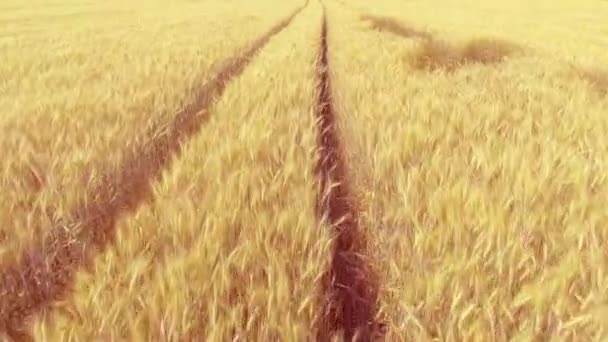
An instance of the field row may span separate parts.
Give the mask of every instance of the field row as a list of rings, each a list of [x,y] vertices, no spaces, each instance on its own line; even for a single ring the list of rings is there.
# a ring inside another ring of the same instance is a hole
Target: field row
[[[148,165],[140,164],[118,184],[115,193],[100,189],[101,193],[114,194],[116,204],[103,196],[83,205],[85,219],[80,236],[74,226],[74,242],[60,235],[60,226],[48,250],[30,253],[22,263],[30,272],[24,275],[34,283],[41,280],[47,283],[25,285],[25,299],[17,296],[22,285],[9,284],[10,295],[2,297],[0,313],[13,316],[5,324],[14,331],[24,317],[52,304],[54,309],[28,329],[39,340],[93,339],[97,337],[173,340],[177,338],[221,340],[237,336],[264,336],[282,340],[293,340],[308,334],[315,314],[319,277],[329,256],[330,230],[317,220],[315,214],[317,181],[313,171],[316,142],[315,110],[316,106],[316,64],[320,26],[310,22],[321,22],[319,7],[309,6],[282,32],[283,25],[259,42],[260,51],[242,58],[245,64],[255,55],[252,65],[241,64],[239,78],[234,71],[220,72],[217,87],[228,86],[209,114],[192,112],[183,117],[204,116],[204,121],[197,135],[185,144],[179,156],[147,196],[134,194],[132,190],[147,191],[136,177],[148,177],[138,172]],[[77,252],[85,250],[92,257],[89,272],[75,272],[80,263]],[[125,209],[119,207],[123,203],[135,207],[143,200],[148,203],[132,215],[125,216]],[[77,210],[71,219],[75,222],[83,219]],[[276,65],[291,65],[278,73]],[[72,276],[76,279],[72,291],[68,292]],[[113,240],[112,248],[106,248],[107,237]],[[109,176],[105,187],[117,181]],[[126,157],[120,166],[129,165],[130,159]],[[93,217],[102,214],[101,223]],[[59,297],[67,300],[53,303]],[[150,159],[145,155],[133,158]]]
[[[151,136],[162,134],[177,111],[194,101],[200,84],[208,82],[221,66],[217,64],[236,55],[297,5],[296,1],[279,4],[265,3],[235,7],[231,4],[203,5],[191,9],[184,5],[176,10],[162,6],[141,9],[126,17],[120,25],[104,18],[113,15],[111,11],[86,25],[69,32],[39,22],[40,27],[48,26],[43,42],[39,36],[22,35],[18,40],[2,39],[0,74],[4,91],[0,92],[0,106],[7,114],[0,117],[1,150],[10,151],[0,168],[0,262],[13,260],[18,252],[58,218],[67,216],[82,199],[81,189],[94,187],[103,170],[117,164]],[[79,32],[87,29],[105,33],[101,35]],[[179,16],[179,23],[175,18],[180,11],[191,14]],[[133,30],[135,24],[141,25],[145,29]],[[5,32],[12,33],[10,25]]]
[[[99,85],[116,95],[87,103],[90,108],[104,108],[105,117],[91,113],[75,116],[77,106],[57,110],[58,98],[41,93],[33,111],[1,119],[1,128],[16,135],[0,140],[11,153],[0,186],[14,190],[2,203],[0,328],[13,336],[43,340],[93,340],[96,336],[113,340],[230,340],[300,340],[344,329],[347,337],[362,327],[364,340],[383,333],[388,340],[569,338],[598,340],[608,332],[602,319],[608,293],[605,213],[600,206],[608,194],[606,140],[608,100],[586,78],[564,73],[561,63],[530,52],[523,44],[471,39],[472,44],[463,44],[352,4],[310,1],[301,12],[292,12],[299,4],[279,5],[261,2],[256,8],[228,14],[233,6],[209,6],[205,27],[193,24],[196,16],[174,32],[190,42],[172,42],[169,46],[222,52],[201,61],[191,52],[150,55],[150,69],[130,80],[151,81],[152,86],[115,79]],[[11,108],[27,109],[19,99],[27,85],[13,74],[16,102],[3,98]],[[222,34],[194,42],[197,30],[213,27],[222,23]],[[142,95],[146,88],[152,101],[123,102]],[[248,16],[270,8],[269,14],[247,21]],[[66,82],[50,71],[51,82]],[[44,132],[29,138],[24,131]],[[89,91],[84,78],[79,91]],[[123,82],[132,92],[121,92]],[[58,111],[50,124],[51,109]]]

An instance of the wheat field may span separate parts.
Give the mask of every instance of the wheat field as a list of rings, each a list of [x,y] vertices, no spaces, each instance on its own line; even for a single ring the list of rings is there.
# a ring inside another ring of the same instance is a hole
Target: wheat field
[[[261,0],[256,2],[198,0],[148,1],[7,0],[0,4],[0,146],[5,155],[0,162],[0,340],[15,341],[608,341],[608,213],[603,206],[608,199],[608,2],[600,0],[477,1],[435,0]]]

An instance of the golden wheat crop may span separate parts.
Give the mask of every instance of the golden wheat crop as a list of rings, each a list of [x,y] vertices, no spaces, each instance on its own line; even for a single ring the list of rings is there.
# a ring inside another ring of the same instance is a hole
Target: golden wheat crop
[[[331,5],[330,54],[340,128],[349,152],[348,163],[365,204],[365,224],[382,278],[381,315],[389,322],[389,340],[528,340],[535,339],[598,340],[607,336],[606,319],[608,287],[606,241],[608,216],[602,205],[608,197],[607,158],[608,100],[592,83],[572,72],[573,55],[598,62],[606,52],[589,43],[608,27],[601,19],[608,12],[596,13],[559,5],[554,2],[506,4],[496,2],[468,3],[444,1],[418,2],[383,1],[381,5],[350,4],[345,12],[344,5]],[[580,19],[565,22],[571,34],[589,33],[582,38],[555,37],[555,22],[570,16]],[[534,17],[528,5],[553,11]],[[508,55],[506,46],[518,46],[519,53],[503,58],[496,55]],[[584,30],[575,24],[583,18],[590,21]],[[432,38],[411,32],[432,32]],[[536,24],[523,26],[519,21]]]
[[[0,146],[5,154],[0,163],[0,339],[49,341],[161,341],[202,340],[285,341],[378,339],[390,341],[467,340],[606,340],[608,336],[608,212],[602,207],[608,198],[608,23],[608,2],[597,0],[524,1],[388,0],[257,1],[108,1],[104,2],[11,0],[0,4]]]
[[[236,337],[246,340],[297,340],[308,334],[316,313],[318,281],[328,258],[329,230],[316,222],[313,210],[316,196],[316,182],[312,167],[316,148],[314,108],[316,96],[315,64],[320,26],[309,23],[320,22],[320,7],[316,4],[303,12],[286,31],[277,35],[251,63],[241,77],[231,83],[209,116],[198,136],[184,147],[183,156],[154,188],[154,202],[118,224],[114,247],[98,256],[90,272],[79,273],[71,300],[58,306],[45,322],[33,328],[38,340],[90,340],[98,336],[119,340],[173,340],[186,337],[204,340],[224,340]]]
[[[3,52],[0,65],[0,78],[3,90],[0,94],[0,127],[2,136],[0,148],[6,153],[0,168],[0,262],[9,261],[36,236],[41,235],[47,226],[68,215],[77,202],[81,200],[81,192],[99,177],[102,166],[115,164],[138,140],[146,139],[150,129],[170,119],[176,111],[191,101],[197,87],[206,82],[220,62],[235,55],[293,8],[293,3],[262,3],[235,6],[232,2],[204,3],[184,2],[180,5],[169,6],[160,2],[123,4],[117,1],[84,5],[78,2],[50,4],[13,2],[5,4],[0,16],[0,48]]]

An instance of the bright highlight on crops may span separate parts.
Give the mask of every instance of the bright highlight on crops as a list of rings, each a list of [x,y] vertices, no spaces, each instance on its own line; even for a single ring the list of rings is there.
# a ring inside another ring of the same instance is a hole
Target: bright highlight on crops
[[[604,341],[608,334],[608,141],[608,2],[600,0],[479,1],[433,0],[262,0],[255,2],[199,0],[143,1],[7,0],[0,6],[0,146],[5,155],[0,163],[0,341]]]

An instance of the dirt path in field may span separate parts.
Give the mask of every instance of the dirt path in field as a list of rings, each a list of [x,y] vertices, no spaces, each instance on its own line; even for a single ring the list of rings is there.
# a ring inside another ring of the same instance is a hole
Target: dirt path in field
[[[323,315],[318,328],[318,341],[329,341],[334,334],[342,332],[346,341],[370,341],[379,336],[380,326],[376,321],[378,288],[377,279],[369,261],[365,259],[366,240],[359,226],[359,210],[347,179],[347,171],[343,156],[343,149],[336,126],[336,116],[332,102],[330,73],[328,55],[327,20],[325,12],[323,16],[320,54],[318,62],[319,94],[317,113],[319,117],[319,143],[321,158],[316,170],[321,182],[321,191],[318,195],[318,215],[326,215],[337,235],[334,244],[331,266],[326,275],[324,287],[325,299]]]
[[[287,27],[296,15],[308,5],[307,2],[253,43],[245,53],[226,62],[216,76],[197,91],[196,100],[181,111],[169,125],[158,127],[145,135],[136,146],[126,153],[119,166],[107,169],[96,186],[86,191],[80,204],[73,211],[65,222],[57,222],[53,227],[49,227],[49,234],[35,243],[29,250],[25,251],[17,264],[2,265],[0,279],[0,338],[3,334],[17,341],[33,340],[27,331],[27,320],[44,310],[50,310],[53,303],[68,296],[77,270],[91,262],[94,256],[112,243],[118,219],[133,212],[152,197],[152,185],[180,154],[181,145],[198,131],[215,99],[221,96],[230,81],[239,76],[259,50],[265,46],[272,37]]]

